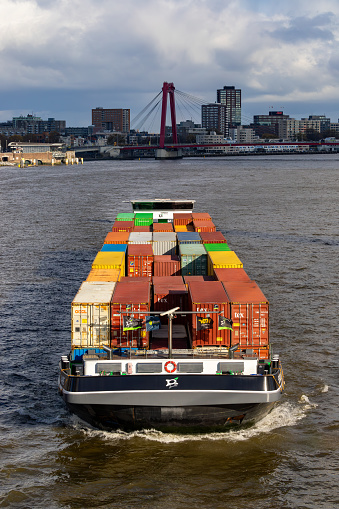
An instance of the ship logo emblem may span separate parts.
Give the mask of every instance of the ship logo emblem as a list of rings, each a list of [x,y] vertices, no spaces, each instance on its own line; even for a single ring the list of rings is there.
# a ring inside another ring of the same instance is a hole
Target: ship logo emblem
[[[166,387],[168,387],[170,389],[174,388],[172,387],[177,387],[178,385],[178,377],[171,379],[166,379],[167,384]]]

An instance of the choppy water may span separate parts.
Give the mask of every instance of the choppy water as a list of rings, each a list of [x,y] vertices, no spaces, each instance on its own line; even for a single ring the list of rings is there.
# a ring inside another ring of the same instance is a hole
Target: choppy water
[[[0,507],[31,508],[238,508],[333,508],[339,505],[338,416],[338,346],[339,200],[338,191],[339,159],[338,155],[290,156],[195,159],[163,162],[159,161],[92,162],[79,166],[25,168],[0,168],[0,209],[1,240],[0,325],[1,365],[0,383]],[[272,413],[255,427],[223,433],[191,436],[159,433],[151,430],[135,433],[106,433],[88,428],[68,414],[57,392],[57,365],[60,355],[67,353],[70,345],[70,304],[117,213],[131,210],[125,200],[145,197],[187,197],[197,200],[196,210],[209,212],[243,262],[246,270],[258,283],[271,302],[271,340],[282,359],[287,385],[286,395]]]

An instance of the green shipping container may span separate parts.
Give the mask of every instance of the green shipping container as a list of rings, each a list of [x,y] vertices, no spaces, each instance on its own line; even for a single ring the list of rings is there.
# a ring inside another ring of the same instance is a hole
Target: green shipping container
[[[116,221],[133,221],[134,219],[134,213],[119,213],[116,218]]]
[[[205,243],[204,246],[207,252],[214,251],[231,251],[230,247],[226,244],[228,243]]]
[[[181,265],[181,276],[196,275],[208,275],[208,263],[206,250],[202,244],[179,244],[179,253]]]
[[[153,224],[153,213],[136,213],[134,217],[135,225],[138,226],[149,226]]]

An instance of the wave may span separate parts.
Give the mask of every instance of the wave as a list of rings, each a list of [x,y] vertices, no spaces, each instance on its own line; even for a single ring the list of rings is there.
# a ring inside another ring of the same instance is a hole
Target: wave
[[[138,431],[126,432],[119,430],[111,432],[99,430],[93,428],[76,417],[72,415],[72,426],[79,431],[83,432],[88,438],[101,438],[108,441],[118,441],[135,439],[136,438],[163,443],[172,443],[209,440],[210,441],[220,441],[237,442],[249,440],[262,434],[266,434],[278,428],[295,426],[301,420],[306,416],[308,410],[316,407],[318,405],[310,403],[309,399],[306,395],[302,395],[297,405],[287,401],[277,406],[264,418],[250,428],[231,429],[223,432],[216,432],[196,434],[184,434],[166,433],[153,429],[146,429]]]

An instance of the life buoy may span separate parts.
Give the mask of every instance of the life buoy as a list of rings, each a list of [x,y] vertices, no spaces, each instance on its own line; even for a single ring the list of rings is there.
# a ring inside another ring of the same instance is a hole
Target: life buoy
[[[166,372],[170,373],[174,373],[177,367],[176,363],[173,361],[167,361],[165,364],[164,368]]]

